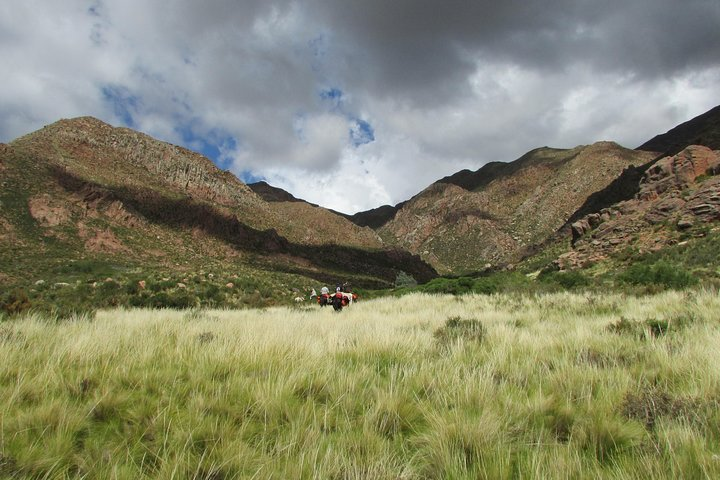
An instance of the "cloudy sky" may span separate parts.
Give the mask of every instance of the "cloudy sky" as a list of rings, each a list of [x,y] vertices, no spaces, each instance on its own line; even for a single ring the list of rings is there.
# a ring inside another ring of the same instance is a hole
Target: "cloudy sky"
[[[563,148],[609,139],[633,149],[648,139],[720,104],[720,1],[716,0],[392,0],[93,0],[6,0],[0,3],[0,56],[3,72],[0,93],[0,141],[5,142],[62,118],[91,115],[117,126],[127,126],[200,152],[248,182],[263,179],[311,202],[349,213],[405,200],[436,180],[464,168],[476,169],[490,161],[512,161],[533,147],[548,146]]]

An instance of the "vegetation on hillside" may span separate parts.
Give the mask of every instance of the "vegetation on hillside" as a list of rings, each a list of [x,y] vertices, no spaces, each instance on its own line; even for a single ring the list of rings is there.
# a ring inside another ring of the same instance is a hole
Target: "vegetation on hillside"
[[[11,315],[34,311],[56,314],[65,317],[102,308],[119,307],[175,308],[180,309],[207,308],[256,308],[292,304],[295,297],[307,295],[311,289],[347,280],[341,272],[327,274],[324,282],[288,272],[272,272],[240,265],[227,265],[214,261],[207,264],[165,270],[120,263],[107,259],[86,259],[67,263],[58,262],[45,270],[28,272],[26,282],[7,288],[0,296],[0,313]],[[547,255],[543,253],[520,264],[512,271],[488,272],[456,277],[440,277],[420,285],[413,276],[402,271],[398,272],[394,284],[380,290],[360,289],[359,293],[366,299],[391,295],[403,295],[414,292],[461,295],[469,293],[485,294],[504,293],[536,294],[566,291],[587,292],[623,292],[631,294],[651,294],[670,289],[682,289],[701,286],[712,288],[720,287],[720,235],[719,231],[708,230],[703,236],[686,238],[681,244],[641,255],[631,249],[621,252],[614,258],[584,270],[554,271]]]
[[[720,394],[718,387],[720,297],[715,290],[636,297],[619,294],[475,295],[455,296],[419,294],[360,303],[338,315],[329,310],[275,308],[259,310],[109,310],[63,322],[47,316],[33,315],[0,322],[0,478],[335,478],[358,479],[405,478],[717,478],[720,474]]]
[[[402,283],[397,283],[392,294],[401,295],[416,292],[459,295],[471,293],[483,294],[506,293],[534,294],[567,291],[604,293],[613,292],[632,294],[651,294],[670,289],[680,290],[693,287],[703,286],[716,289],[720,287],[720,258],[717,254],[720,249],[720,229],[706,229],[692,236],[688,236],[676,245],[653,252],[639,253],[631,248],[621,251],[614,257],[585,269],[565,271],[555,271],[551,259],[558,250],[552,246],[518,264],[513,270],[483,272],[458,276],[443,276],[420,285],[412,284],[404,275]]]

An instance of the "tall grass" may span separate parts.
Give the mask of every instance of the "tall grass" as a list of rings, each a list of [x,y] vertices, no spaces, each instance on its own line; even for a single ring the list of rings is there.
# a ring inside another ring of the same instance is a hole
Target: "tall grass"
[[[110,310],[64,322],[36,315],[0,323],[0,477],[57,478],[373,478],[720,478],[720,300],[716,292],[667,292],[640,298],[619,295],[595,296],[575,294],[463,296],[459,297],[421,294],[358,303],[340,313],[318,308],[247,310]]]

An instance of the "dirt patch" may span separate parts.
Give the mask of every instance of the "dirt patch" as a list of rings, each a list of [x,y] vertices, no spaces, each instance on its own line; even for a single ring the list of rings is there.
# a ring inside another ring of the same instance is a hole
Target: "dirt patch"
[[[48,194],[44,194],[31,198],[28,202],[29,209],[31,216],[43,226],[50,227],[55,227],[69,220],[70,216],[70,211],[65,206],[57,204]]]
[[[108,207],[105,213],[107,217],[120,223],[131,228],[138,227],[140,223],[136,217],[126,210],[122,202],[118,201],[113,201]]]
[[[15,229],[13,225],[4,218],[0,216],[0,240],[15,241]]]
[[[701,400],[687,397],[676,397],[660,389],[652,388],[638,393],[627,393],[622,406],[622,412],[627,418],[637,420],[643,423],[648,430],[652,430],[660,417],[665,417],[682,420],[692,423],[697,423],[703,416],[697,414],[706,407]]]
[[[120,241],[110,229],[98,230],[89,229],[85,224],[79,224],[79,233],[80,237],[86,240],[84,246],[87,251],[109,253],[131,253],[131,250]]]

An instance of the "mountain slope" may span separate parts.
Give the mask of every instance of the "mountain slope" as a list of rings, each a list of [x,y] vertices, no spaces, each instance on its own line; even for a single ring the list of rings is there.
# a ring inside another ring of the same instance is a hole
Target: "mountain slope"
[[[654,153],[629,150],[610,142],[600,142],[595,144],[566,150],[546,148],[535,149],[512,163],[492,163],[474,172],[464,171],[438,181],[410,200],[396,213],[395,217],[380,228],[379,232],[386,242],[404,246],[412,252],[419,254],[439,271],[456,273],[480,270],[488,266],[514,262],[520,259],[527,250],[544,242],[560,228],[591,194],[604,188],[632,165],[641,165],[653,159]]]
[[[241,222],[255,229],[264,230],[272,228],[291,242],[318,245],[337,242],[341,238],[346,245],[373,248],[382,247],[376,235],[367,229],[358,228],[324,209],[316,208],[287,209],[265,201],[231,173],[219,169],[208,159],[192,151],[160,141],[126,128],[115,128],[90,116],[58,122],[12,142],[13,146],[34,154],[82,178],[92,179],[96,183],[109,186],[118,185],[142,188],[174,196],[185,196],[231,209]],[[337,225],[334,230],[327,225]]]
[[[585,216],[572,224],[573,249],[559,257],[555,264],[562,270],[585,267],[618,255],[640,255],[674,245],[692,236],[704,236],[714,223],[720,221],[720,151],[714,151],[704,146],[693,145],[674,155],[664,157],[652,163],[638,183],[638,192],[632,199],[615,203],[611,206]]]
[[[702,145],[714,150],[720,149],[720,106],[718,106],[696,117],[673,128],[667,132],[656,136],[650,140],[637,147],[637,150],[651,151],[660,153],[664,156],[676,154],[685,148],[690,145]]]
[[[417,258],[399,249],[386,250],[372,229],[358,227],[339,215],[303,202],[266,202],[230,173],[219,170],[206,157],[125,128],[115,128],[96,119],[85,117],[59,121],[0,148],[0,174],[4,188],[0,195],[0,243],[4,250],[0,258],[0,271],[6,281],[30,281],[22,273],[43,264],[45,269],[83,258],[109,258],[119,264],[174,270],[217,264],[229,269],[287,273],[321,280],[325,282],[352,279],[359,285],[390,285],[399,271],[411,272],[420,279],[429,279],[436,273]]]

